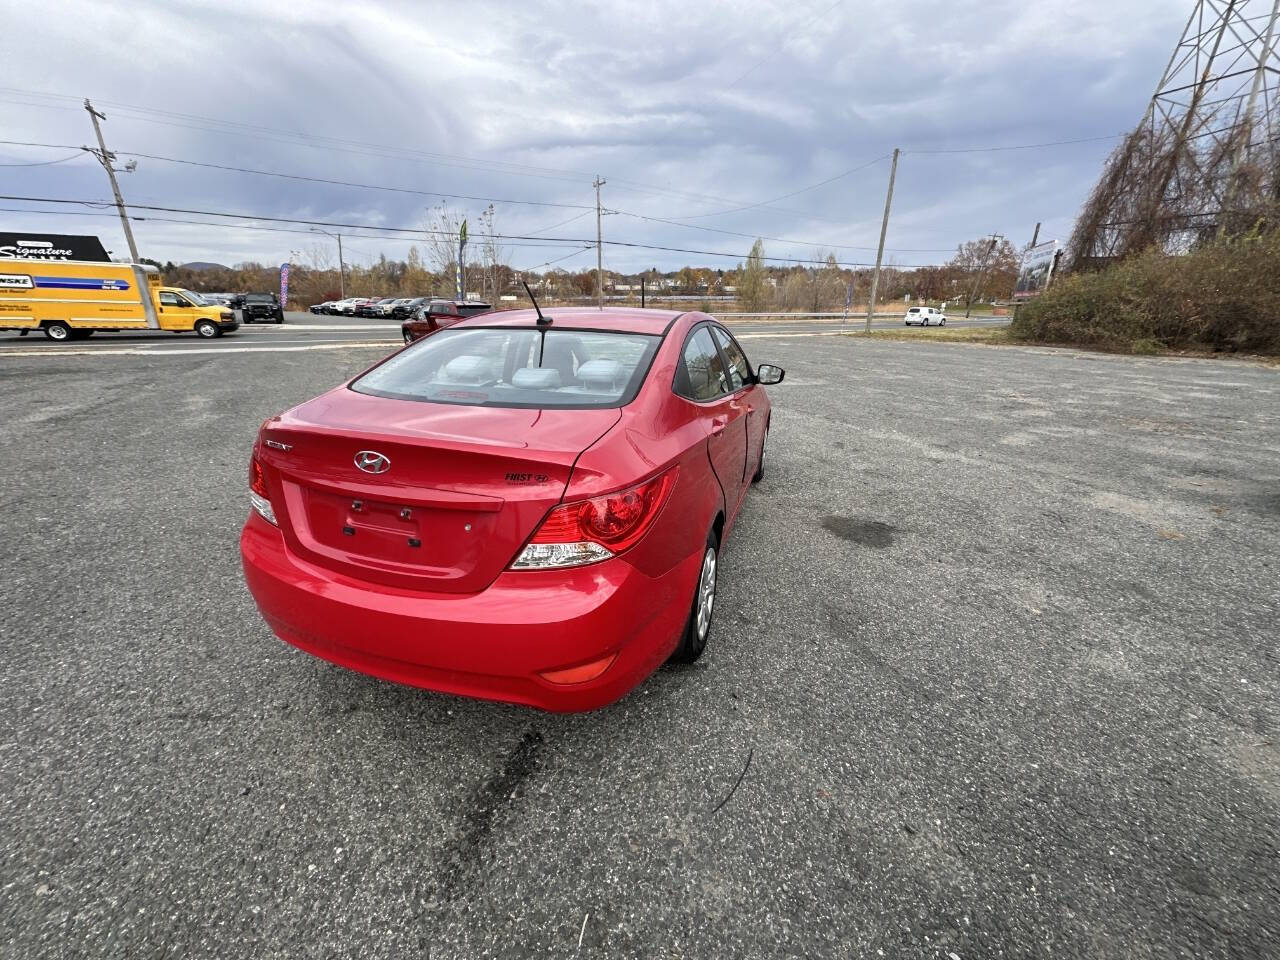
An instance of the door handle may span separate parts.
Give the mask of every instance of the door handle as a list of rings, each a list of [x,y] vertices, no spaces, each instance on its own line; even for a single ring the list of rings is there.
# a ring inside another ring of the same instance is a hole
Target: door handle
[[[722,434],[727,424],[727,417],[718,416],[712,419],[711,424],[712,428],[711,433],[712,436],[718,436]]]

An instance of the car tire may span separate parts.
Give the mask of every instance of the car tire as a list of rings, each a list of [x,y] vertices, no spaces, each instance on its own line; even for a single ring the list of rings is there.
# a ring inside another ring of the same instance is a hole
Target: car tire
[[[944,327],[946,324],[946,320],[944,317],[939,323],[939,327]]]
[[[74,332],[70,326],[65,321],[57,320],[48,322],[44,325],[43,330],[47,339],[57,342],[65,342],[73,339]]]
[[[699,659],[705,649],[712,621],[718,569],[719,542],[714,530],[708,535],[688,619],[677,646],[669,659],[670,663],[689,664]]]
[[[761,448],[759,456],[757,468],[751,479],[752,484],[758,483],[763,479],[765,470],[765,453],[767,445],[768,435],[767,427],[765,433],[762,439]]]
[[[406,345],[412,343],[414,339],[411,333],[407,331],[403,331],[403,340]]]
[[[221,329],[214,321],[206,319],[200,319],[194,326],[194,331],[200,338],[211,339],[221,336],[222,333]]]
[[[278,325],[283,324],[284,318],[282,314],[277,316],[275,323]]]

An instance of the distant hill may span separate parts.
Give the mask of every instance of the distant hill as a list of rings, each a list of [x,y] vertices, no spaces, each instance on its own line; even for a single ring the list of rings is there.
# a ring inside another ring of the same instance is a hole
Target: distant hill
[[[229,270],[230,268],[222,264],[210,262],[198,261],[180,264],[178,268],[195,271],[220,270]]]

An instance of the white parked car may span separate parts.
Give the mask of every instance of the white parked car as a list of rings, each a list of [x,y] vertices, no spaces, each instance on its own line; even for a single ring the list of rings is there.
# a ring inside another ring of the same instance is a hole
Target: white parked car
[[[914,306],[908,310],[904,320],[905,325],[915,325],[928,326],[932,325],[945,326],[947,318],[941,310],[932,307]]]

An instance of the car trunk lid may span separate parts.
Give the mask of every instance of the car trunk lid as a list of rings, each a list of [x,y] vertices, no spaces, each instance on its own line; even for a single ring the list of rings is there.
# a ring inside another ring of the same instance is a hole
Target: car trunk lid
[[[549,510],[561,499],[576,457],[620,420],[619,409],[538,410],[441,404],[369,396],[343,387],[264,424],[258,455],[267,473],[280,526],[291,549],[307,561],[367,581],[408,589],[464,593],[483,590],[509,563]],[[360,454],[367,467],[380,472],[363,472],[355,462]]]

